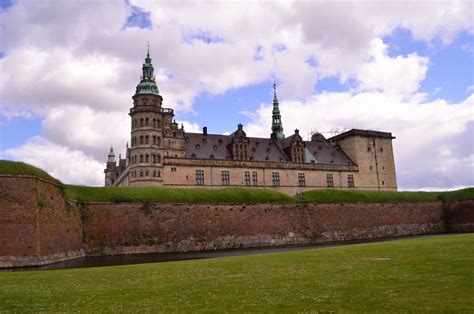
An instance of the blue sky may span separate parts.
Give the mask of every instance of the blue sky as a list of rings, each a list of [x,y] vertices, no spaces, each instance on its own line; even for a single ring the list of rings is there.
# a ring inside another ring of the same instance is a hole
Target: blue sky
[[[393,2],[338,2],[296,3],[289,2],[255,3],[189,2],[187,7],[160,1],[122,0],[92,3],[86,6],[66,1],[40,2],[32,0],[0,1],[0,158],[23,160],[44,168],[66,182],[99,185],[102,181],[102,170],[108,148],[112,144],[120,153],[129,139],[129,118],[127,114],[149,41],[160,91],[167,106],[175,109],[177,121],[184,123],[187,132],[196,132],[206,125],[211,133],[232,132],[240,122],[251,136],[269,136],[272,83],[277,82],[285,132],[289,136],[296,127],[306,135],[315,130],[326,132],[354,127],[390,131],[397,137],[394,143],[398,179],[401,189],[438,189],[474,185],[473,133],[474,51],[473,3],[468,1],[454,2],[412,2],[410,8]],[[77,173],[76,168],[88,164],[89,171]],[[220,13],[209,17],[209,9]],[[344,19],[339,12],[348,9]]]

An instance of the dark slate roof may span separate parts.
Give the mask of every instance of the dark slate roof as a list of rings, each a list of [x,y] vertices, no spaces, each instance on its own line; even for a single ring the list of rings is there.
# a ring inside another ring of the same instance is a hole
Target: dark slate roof
[[[212,159],[219,159],[223,160],[227,159],[231,159],[231,152],[227,148],[227,146],[230,142],[230,135],[225,135],[209,134],[205,135],[201,133],[185,133],[185,158]]]
[[[334,143],[326,140],[321,142],[315,141],[305,141],[306,148],[316,159],[317,163],[327,164],[331,164],[346,165],[354,164],[348,156],[343,152],[341,148]]]
[[[228,159],[232,159],[232,155],[228,146],[231,142],[232,135],[226,135],[194,133],[185,133],[185,158],[210,159],[218,159],[223,160]],[[249,153],[250,160],[257,161],[279,162],[290,161],[290,158],[282,151],[291,141],[293,135],[285,139],[276,141],[269,138],[261,138],[249,137]],[[306,148],[316,159],[316,163],[346,165],[353,164],[349,157],[336,145],[329,142],[322,137],[318,137],[318,141],[305,141]]]

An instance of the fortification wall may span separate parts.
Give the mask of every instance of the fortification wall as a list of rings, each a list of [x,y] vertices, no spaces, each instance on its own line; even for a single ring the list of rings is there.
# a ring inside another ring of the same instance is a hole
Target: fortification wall
[[[73,202],[67,202],[62,187],[50,182],[35,177],[19,176],[10,176],[0,175],[0,267],[17,267],[47,264],[78,257],[84,256],[82,229],[82,223],[78,206]]]
[[[445,217],[446,225],[447,232],[474,232],[474,200],[465,200],[463,201],[458,201],[446,202],[443,204]]]
[[[340,241],[450,232],[474,232],[474,200],[451,202],[388,203],[276,204],[240,204],[106,203],[81,204],[66,200],[61,186],[35,177],[0,175],[0,268],[42,265],[87,255],[103,254],[108,255],[138,253],[186,251],[317,243],[329,241]]]
[[[186,251],[222,249],[265,246],[318,243],[329,241],[338,241],[439,233],[445,232],[443,207],[441,202],[425,202],[421,203],[327,204],[263,204],[245,205],[223,204],[140,204],[91,203],[86,205],[84,213],[84,220],[86,251],[91,254],[104,254],[108,255],[137,253]]]

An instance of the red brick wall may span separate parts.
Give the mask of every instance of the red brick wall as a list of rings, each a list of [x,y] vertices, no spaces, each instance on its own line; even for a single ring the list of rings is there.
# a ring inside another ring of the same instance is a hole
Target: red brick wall
[[[447,202],[444,204],[445,214],[446,223],[448,232],[474,232],[474,200],[466,200],[464,201],[459,201]]]
[[[82,231],[82,225],[79,208],[76,204],[67,202],[61,188],[55,184],[33,177],[18,177],[1,175],[0,180],[0,267],[40,265],[73,258],[84,255]]]
[[[84,247],[89,254],[113,254],[200,250],[299,244],[437,233],[450,232],[474,232],[474,200],[444,203],[440,202],[408,203],[381,203],[285,204],[259,204],[247,205],[225,204],[209,204],[91,203],[82,205],[66,200],[61,187],[38,178],[0,175],[0,268],[5,267],[47,264],[84,255]]]
[[[84,218],[86,250],[92,254],[113,254],[200,250],[311,243],[400,236],[420,234],[440,233],[445,231],[442,203],[438,202],[429,203],[351,204],[267,204],[245,205],[162,204],[146,205],[138,203],[133,204],[91,203],[86,206]]]

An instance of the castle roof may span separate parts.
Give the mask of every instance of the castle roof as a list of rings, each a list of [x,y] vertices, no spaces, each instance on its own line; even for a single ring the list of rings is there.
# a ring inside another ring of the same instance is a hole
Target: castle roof
[[[185,158],[200,159],[214,159],[221,160],[232,159],[232,153],[229,145],[232,140],[232,135],[207,134],[201,133],[185,133]],[[267,138],[248,137],[249,141],[249,160],[253,161],[270,162],[285,162],[290,161],[290,157],[284,153],[284,148],[288,146],[291,141],[294,135],[282,140]],[[305,152],[305,162],[309,163],[316,162],[314,163],[347,165],[354,164],[352,161],[336,144],[322,138],[317,138],[321,141],[304,141],[306,147]]]

